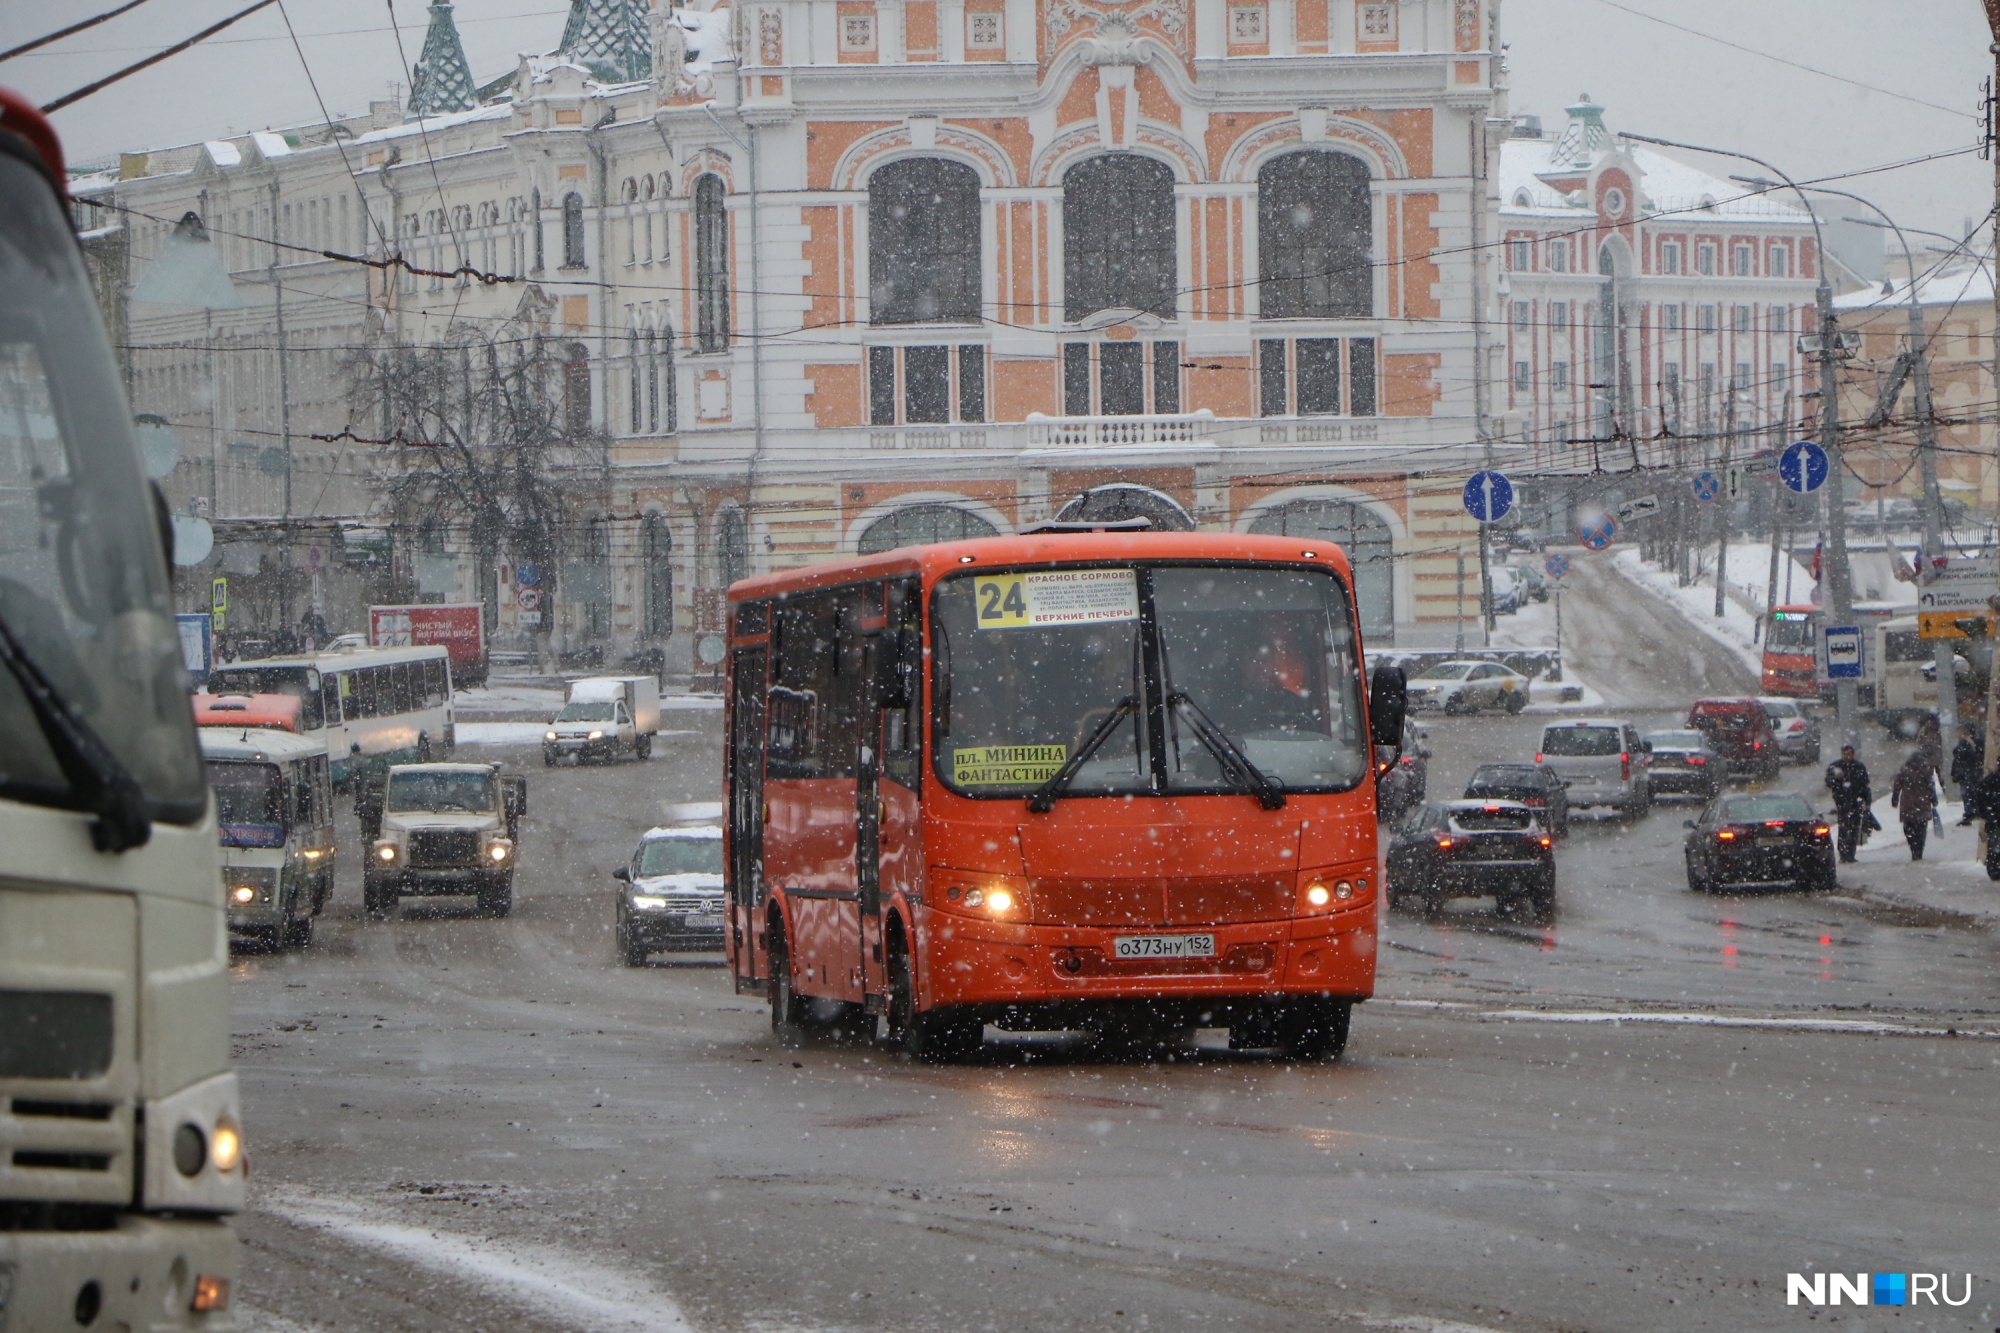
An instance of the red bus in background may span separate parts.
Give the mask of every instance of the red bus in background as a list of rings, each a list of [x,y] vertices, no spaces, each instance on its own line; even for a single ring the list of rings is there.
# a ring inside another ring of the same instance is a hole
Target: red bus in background
[[[1074,1029],[1155,1040],[1226,1025],[1234,1047],[1277,1048],[1299,1059],[1339,1055],[1354,1005],[1373,994],[1379,889],[1373,748],[1401,740],[1402,672],[1381,668],[1367,700],[1348,559],[1332,546],[1251,535],[1049,531],[898,550],[746,580],[730,588],[726,770],[729,954],[738,992],[765,994],[782,1038],[818,1025],[876,1027],[917,1056],[948,1059],[976,1049],[989,1022],[1007,1030]]]
[[[376,647],[445,646],[454,682],[461,686],[483,686],[489,676],[483,606],[476,604],[424,604],[374,605],[369,608],[369,643]]]
[[[294,695],[275,693],[240,694],[212,694],[203,689],[190,696],[197,727],[241,727],[284,731],[296,734],[301,732],[302,700]]]
[[[1832,700],[1832,687],[1818,684],[1817,652],[1825,617],[1824,607],[1814,604],[1782,604],[1774,608],[1766,625],[1761,667],[1761,693],[1770,696]],[[1887,619],[1913,613],[1913,606],[1878,602],[1855,604],[1852,615],[1855,625],[1870,626]],[[1874,707],[1877,663],[1865,662],[1867,674],[1860,687],[1860,703],[1866,707]]]

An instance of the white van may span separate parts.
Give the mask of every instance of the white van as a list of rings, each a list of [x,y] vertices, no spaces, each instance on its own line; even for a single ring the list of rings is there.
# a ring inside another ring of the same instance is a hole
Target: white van
[[[272,948],[303,947],[312,941],[314,921],[333,890],[335,861],[331,772],[322,738],[271,730],[208,727],[200,728],[199,738],[210,785],[216,795],[228,924],[232,935],[261,942]]]
[[[1564,784],[1571,810],[1589,806],[1612,806],[1634,819],[1650,810],[1651,792],[1646,765],[1646,745],[1630,722],[1588,719],[1547,724],[1534,762],[1552,769]]]

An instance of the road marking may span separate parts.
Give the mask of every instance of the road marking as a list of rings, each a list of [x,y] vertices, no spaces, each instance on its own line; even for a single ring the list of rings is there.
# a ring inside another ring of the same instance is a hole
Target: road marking
[[[286,1191],[259,1204],[261,1210],[297,1225],[321,1231],[347,1242],[384,1251],[407,1262],[447,1276],[480,1283],[488,1290],[501,1292],[550,1316],[594,1329],[636,1333],[694,1333],[672,1296],[638,1275],[578,1260],[559,1250],[535,1244],[475,1237],[389,1220],[390,1215],[349,1200]]]
[[[1466,1002],[1411,1000],[1382,1001],[1391,1007],[1424,1008],[1465,1012],[1483,1021],[1504,1021],[1593,1024],[1625,1023],[1814,1032],[1848,1035],[1879,1035],[2000,1039],[2000,1031],[1974,1028],[1919,1026],[1881,1021],[1774,1017],[1748,1017],[1687,1012],[1523,1010],[1519,1009],[1487,1010]]]

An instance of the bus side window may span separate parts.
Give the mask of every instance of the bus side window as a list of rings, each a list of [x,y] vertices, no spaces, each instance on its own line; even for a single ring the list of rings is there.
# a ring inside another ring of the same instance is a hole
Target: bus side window
[[[890,584],[887,589],[887,614],[880,652],[900,642],[903,651],[910,655],[906,676],[912,686],[906,707],[883,711],[883,773],[911,791],[920,792],[922,717],[921,637],[918,631],[921,621],[921,588],[918,582]]]
[[[423,708],[443,707],[447,698],[446,664],[443,658],[431,658],[420,664],[424,674]]]
[[[373,718],[376,714],[376,687],[379,668],[367,667],[352,672],[354,687],[350,702],[354,705],[350,715],[362,719]]]
[[[324,728],[324,719],[321,703],[321,694],[324,688],[324,677],[322,676],[320,690],[301,690],[300,731],[315,731]]]
[[[413,711],[415,704],[411,678],[413,663],[396,663],[390,669],[391,673],[393,706],[390,711],[398,715],[405,714]]]
[[[323,724],[327,726],[337,726],[343,721],[340,701],[342,677],[334,674],[322,674],[322,700]]]

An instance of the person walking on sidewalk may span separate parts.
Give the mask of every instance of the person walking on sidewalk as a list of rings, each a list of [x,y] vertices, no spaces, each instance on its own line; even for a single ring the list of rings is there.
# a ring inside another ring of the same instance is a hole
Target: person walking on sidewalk
[[[1980,776],[1968,790],[1965,808],[1970,818],[1985,820],[1985,868],[1990,880],[2000,881],[2000,768]]]
[[[1921,748],[1913,752],[1898,771],[1892,783],[1891,802],[1898,811],[1913,861],[1921,861],[1931,822],[1938,804],[1935,774],[1929,755]]]
[[[1838,825],[1838,852],[1840,861],[1851,863],[1856,860],[1856,847],[1862,839],[1863,826],[1873,799],[1868,771],[1857,757],[1854,745],[1842,745],[1840,758],[1827,767],[1824,782],[1834,802]]]
[[[1949,776],[1958,789],[1963,808],[1960,826],[1970,825],[1975,817],[1973,806],[1974,789],[1982,776],[1983,745],[1969,727],[1961,730],[1960,737],[1953,751]]]

